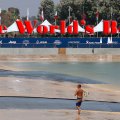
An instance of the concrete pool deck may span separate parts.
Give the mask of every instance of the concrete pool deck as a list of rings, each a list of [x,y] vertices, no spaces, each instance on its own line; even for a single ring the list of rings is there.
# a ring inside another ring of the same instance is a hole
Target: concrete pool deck
[[[75,99],[74,94],[74,93],[77,83],[62,81],[64,82],[46,80],[38,79],[28,79],[20,77],[16,77],[11,75],[12,76],[1,77],[0,75],[0,95],[1,97],[5,96],[20,96],[37,97],[56,98],[60,98]],[[100,109],[97,110],[99,111],[83,110],[81,111],[81,115],[79,117],[76,110],[64,109],[37,109],[38,108],[33,109],[29,109],[30,106],[26,107],[26,109],[22,108],[23,109],[19,109],[19,107],[13,110],[14,102],[12,108],[11,106],[8,102],[4,104],[3,105],[4,109],[0,109],[0,116],[2,120],[53,120],[119,120],[120,116],[120,112],[108,112],[109,108],[106,103],[102,104],[104,110],[105,105],[106,107],[107,111],[103,111]],[[85,100],[90,100],[112,102],[120,102],[120,89],[117,88],[107,84],[83,84],[82,86],[84,90],[89,92],[88,96],[83,99]],[[25,62],[33,61],[31,62],[40,61],[49,61],[49,58],[45,58],[44,60],[44,56],[42,59],[38,57],[37,59],[33,57],[28,57],[24,58],[24,56],[20,56],[21,59],[15,57],[6,59],[6,61],[15,61],[20,62],[18,61]],[[20,69],[12,68],[8,66],[2,65],[0,67],[2,71],[3,70],[20,71]],[[73,55],[71,59],[72,60],[74,60]],[[40,104],[34,103],[38,106]],[[10,107],[5,108],[6,105]],[[1,59],[4,61],[3,57]],[[63,57],[62,60],[60,61],[63,61]],[[27,103],[24,104],[27,105]],[[117,107],[119,107],[118,104]],[[92,63],[92,58],[91,61]]]
[[[68,82],[50,81],[52,80],[30,79],[16,77],[10,76],[8,77],[0,77],[0,96],[19,96],[38,97],[55,98],[60,98],[75,99],[74,94],[74,92],[76,88],[77,83]],[[86,100],[90,100],[101,101],[116,102],[120,102],[120,92],[119,88],[113,87],[112,85],[102,84],[83,84],[82,86],[84,90],[89,92],[89,95],[83,99]]]
[[[1,120],[119,120],[120,116],[120,112],[116,112],[116,113],[112,112],[108,112],[92,111],[81,111],[81,115],[78,115],[76,111],[74,110],[67,110],[69,109],[63,110],[21,110],[15,109],[17,110],[0,110],[0,114]]]

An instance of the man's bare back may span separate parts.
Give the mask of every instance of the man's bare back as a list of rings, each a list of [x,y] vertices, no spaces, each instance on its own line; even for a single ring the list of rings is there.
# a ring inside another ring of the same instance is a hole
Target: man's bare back
[[[81,88],[77,88],[75,95],[76,96],[78,97],[76,98],[83,98],[83,90]]]

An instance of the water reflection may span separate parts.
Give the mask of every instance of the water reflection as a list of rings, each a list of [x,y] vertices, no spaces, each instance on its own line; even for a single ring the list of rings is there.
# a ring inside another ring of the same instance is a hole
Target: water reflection
[[[68,62],[61,63],[43,62],[4,62],[0,62],[0,65],[4,65],[8,67],[6,68],[13,68],[18,70],[27,71],[43,71],[47,72],[63,74],[70,75],[77,77],[83,77],[88,78],[90,79],[99,81],[104,82],[115,84],[120,84],[119,77],[120,79],[120,73],[119,75],[120,67],[120,63],[103,63],[88,63],[72,62],[66,63]]]

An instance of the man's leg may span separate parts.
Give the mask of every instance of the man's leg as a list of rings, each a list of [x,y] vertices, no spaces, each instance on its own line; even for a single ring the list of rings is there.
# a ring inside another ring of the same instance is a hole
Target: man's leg
[[[76,107],[78,111],[78,114],[80,114],[80,108],[81,107],[77,106]]]
[[[81,110],[80,109],[82,102],[83,101],[77,101],[76,105],[77,111],[78,109],[78,114],[80,114]]]

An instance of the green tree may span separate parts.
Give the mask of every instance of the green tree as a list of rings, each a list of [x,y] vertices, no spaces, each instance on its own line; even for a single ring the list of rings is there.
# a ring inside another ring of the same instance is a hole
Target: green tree
[[[60,2],[58,6],[58,10],[60,15],[60,19],[68,19],[69,15],[69,10],[68,12],[69,9],[69,5],[72,9],[71,10],[71,17],[74,19],[81,19],[81,15],[83,14],[82,3],[83,0],[60,0]]]
[[[39,15],[37,16],[40,16],[42,10],[43,10],[45,19],[46,19],[52,23],[53,23],[54,19],[54,6],[55,8],[54,3],[52,0],[42,0],[39,8]]]
[[[100,2],[96,0],[84,0],[82,4],[83,4],[84,8],[84,12],[86,16],[86,18],[87,24],[91,24],[92,25],[94,23],[96,23],[96,17],[97,9],[100,13],[99,8],[99,4]]]
[[[103,19],[110,20],[111,18],[111,7],[112,9],[112,13],[113,11],[112,18],[113,19],[114,19],[118,21],[119,23],[120,21],[120,0],[60,0],[60,2],[57,6],[57,9],[59,13],[60,19],[67,19],[69,15],[68,11],[69,5],[72,8],[71,15],[73,18],[73,19],[77,18],[78,20],[82,19],[83,11],[86,17],[87,24],[92,24],[90,25],[95,24],[93,25],[97,24],[96,21],[96,13],[98,9],[99,15],[99,21]]]
[[[18,19],[20,14],[19,9],[15,8],[8,8],[8,11],[4,10],[3,9],[1,14],[2,20],[2,24],[7,26],[7,27],[11,25],[16,19]]]
[[[10,18],[14,20],[14,21],[19,18],[20,13],[19,10],[19,9],[11,7],[12,8],[8,8],[8,12],[9,12],[13,15],[11,17],[13,18]]]
[[[102,19],[106,20],[110,20],[111,18],[111,9],[112,11],[112,19],[114,19],[118,21],[119,23],[120,21],[120,9],[119,11],[120,7],[120,0],[100,0],[102,1],[94,0],[84,0],[84,4],[83,2],[85,9],[85,14],[87,15],[87,19],[86,17],[88,24],[92,24],[95,23],[96,19],[96,12],[98,8],[98,10],[100,15],[99,16],[99,21]]]

